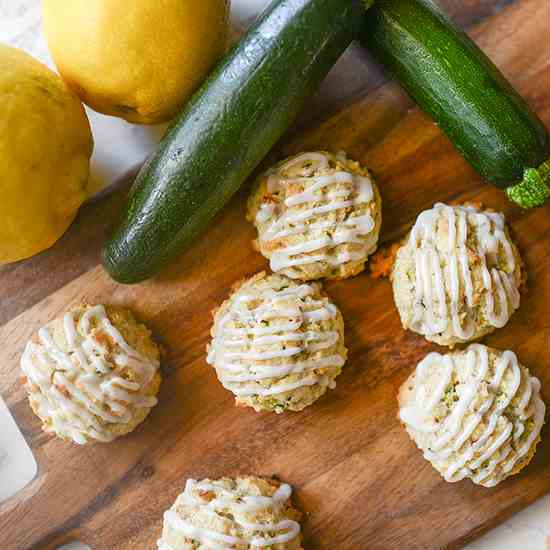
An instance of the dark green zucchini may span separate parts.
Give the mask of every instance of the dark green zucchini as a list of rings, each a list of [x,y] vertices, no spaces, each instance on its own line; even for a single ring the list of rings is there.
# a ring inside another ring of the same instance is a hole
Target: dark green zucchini
[[[550,195],[549,134],[541,121],[490,60],[469,37],[444,16],[432,0],[377,0],[374,7],[366,13],[360,39],[420,106],[431,116],[475,169],[487,180],[506,190],[512,200],[524,207],[540,206]]]
[[[141,169],[131,191],[122,221],[104,247],[103,256],[104,266],[114,279],[123,283],[135,283],[154,275],[162,264],[192,242],[252,172],[295,118],[330,69],[358,33],[366,3],[359,0],[279,0],[272,3],[257,22],[214,72],[192,99],[162,141],[158,151]]]

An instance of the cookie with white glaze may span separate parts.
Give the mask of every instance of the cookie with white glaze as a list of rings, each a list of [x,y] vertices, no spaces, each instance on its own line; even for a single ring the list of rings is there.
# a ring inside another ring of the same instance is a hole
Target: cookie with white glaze
[[[342,153],[336,155],[325,152],[307,152],[289,158],[277,164],[259,177],[248,202],[248,219],[253,222],[258,232],[257,246],[262,254],[269,259],[271,270],[293,279],[310,280],[321,278],[332,278],[341,279],[353,276],[362,271],[369,256],[376,250],[381,223],[381,199],[376,185],[368,170]]]
[[[233,293],[214,314],[214,322],[211,332],[212,340],[208,347],[207,361],[214,367],[221,384],[234,394],[238,405],[247,405],[258,411],[299,411],[310,405],[336,384],[335,379],[339,375],[346,360],[347,352],[344,342],[344,326],[341,313],[324,293],[319,283],[301,283],[280,275],[260,273],[236,287]]]
[[[159,368],[159,349],[152,339],[150,331],[135,319],[131,312],[121,307],[84,305],[75,308],[42,328],[38,332],[26,346],[21,361],[30,405],[34,412],[42,421],[42,426],[45,431],[80,444],[111,441],[117,437],[129,433],[142,422],[156,403],[161,379]]]
[[[508,477],[517,473],[528,464],[535,452],[545,417],[545,405],[541,398],[539,380],[531,375],[512,351],[501,351],[473,343],[466,350],[445,354],[431,353],[420,362],[415,371],[403,385],[399,393],[399,416],[410,436],[435,468],[450,483],[467,478],[482,486],[493,487]]]
[[[157,543],[158,550],[208,550],[213,549],[250,550],[260,548],[268,548],[272,550],[303,550],[300,522],[301,515],[293,506],[291,500],[291,487],[276,480],[253,477],[240,477],[235,479],[225,478],[213,481],[207,479],[202,481],[188,480],[184,492],[178,496],[173,506],[165,513],[162,536]]]
[[[481,210],[474,206],[450,206],[437,203],[432,209],[421,212],[404,245],[398,250],[393,268],[392,279],[394,299],[404,327],[424,336],[428,340],[447,346],[474,341],[498,328],[503,327],[520,304],[520,290],[523,280],[522,264],[517,248],[511,239],[502,214]]]

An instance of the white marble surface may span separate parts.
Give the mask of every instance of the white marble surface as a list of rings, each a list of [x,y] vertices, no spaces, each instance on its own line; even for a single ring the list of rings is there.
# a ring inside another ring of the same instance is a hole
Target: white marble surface
[[[99,189],[130,167],[144,158],[155,146],[163,132],[163,127],[147,127],[131,125],[115,118],[103,116],[88,110],[96,143],[92,164],[93,184],[95,189]],[[475,543],[469,546],[467,550],[550,550],[550,496],[539,501]],[[21,47],[52,66],[40,29],[40,13],[39,0],[0,0],[0,41]],[[233,0],[233,24],[241,26],[267,4],[269,0]],[[0,426],[5,425],[13,426],[6,417],[6,410],[0,406]],[[10,470],[9,474],[20,483],[24,484],[26,480],[25,476],[17,476],[16,470]],[[32,460],[25,475],[32,474]],[[65,550],[78,550],[78,546],[72,545]],[[13,435],[13,442],[18,441],[18,435]],[[2,464],[0,459],[0,481]],[[22,456],[29,456],[22,450]]]
[[[32,452],[15,422],[2,398],[0,396],[0,503],[14,495],[28,484],[36,475],[38,470],[36,462]]]

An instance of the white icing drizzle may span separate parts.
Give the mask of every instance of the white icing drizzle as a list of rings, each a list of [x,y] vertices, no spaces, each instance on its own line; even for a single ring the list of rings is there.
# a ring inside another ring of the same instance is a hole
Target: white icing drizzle
[[[480,258],[485,301],[484,315],[492,326],[499,328],[506,324],[514,310],[519,307],[520,298],[515,277],[516,261],[508,238],[506,234],[504,217],[500,213],[481,212],[470,206],[457,206],[453,207],[438,203],[431,209],[420,214],[410,234],[409,245],[414,250],[415,272],[415,295],[411,328],[421,334],[430,335],[440,334],[448,329],[449,314],[454,335],[465,341],[474,336],[474,287],[469,261],[473,242],[469,238],[469,224],[475,225],[476,248],[472,251]],[[438,249],[436,242],[436,227],[443,216],[448,225],[448,251]],[[504,256],[506,263],[505,269],[490,268],[499,254]],[[460,319],[461,290],[468,308],[468,314],[464,319]]]
[[[294,540],[299,534],[301,529],[299,523],[293,520],[285,519],[275,523],[254,523],[247,520],[245,515],[265,510],[279,511],[289,499],[292,491],[290,486],[282,483],[272,496],[252,495],[242,495],[235,491],[226,488],[215,482],[188,480],[183,494],[178,498],[176,505],[188,506],[190,508],[198,508],[198,513],[215,518],[225,517],[218,514],[218,510],[230,510],[233,516],[235,524],[244,530],[265,533],[277,533],[273,536],[261,534],[245,538],[224,534],[209,528],[199,527],[184,519],[173,509],[167,511],[164,515],[165,525],[189,538],[199,542],[211,550],[229,550],[238,545],[242,545],[248,548],[263,548],[276,544],[282,544]],[[196,495],[202,492],[213,493],[214,497],[209,502]],[[171,550],[170,546],[161,539],[157,543],[159,550]]]
[[[314,287],[308,284],[296,285],[289,281],[290,287],[282,290],[250,285],[235,294],[229,309],[216,325],[216,331],[208,351],[207,361],[216,368],[220,380],[224,386],[238,396],[258,395],[264,397],[274,395],[317,384],[334,387],[334,382],[325,376],[315,373],[319,369],[344,366],[344,358],[340,355],[328,352],[338,343],[340,336],[338,332],[319,329],[316,323],[337,318],[337,308],[323,299],[313,299]],[[267,379],[281,380],[266,387],[257,383]],[[282,380],[291,375],[301,375],[295,380]]]
[[[63,318],[64,334],[70,350],[65,352],[55,343],[49,328],[43,326],[38,333],[39,343],[28,342],[21,359],[21,368],[31,383],[39,387],[40,393],[33,394],[39,403],[39,413],[42,418],[50,418],[56,430],[67,435],[78,444],[85,444],[88,437],[107,442],[115,438],[109,430],[109,424],[130,422],[133,408],[153,407],[157,402],[156,397],[140,395],[139,391],[150,382],[158,368],[159,364],[144,357],[129,345],[109,320],[104,306],[99,305],[85,310],[77,324],[73,312],[68,312]],[[117,355],[112,355],[92,333],[91,326],[92,320],[119,348]],[[113,368],[113,363],[119,367],[130,367],[140,381],[125,380]]]
[[[545,414],[545,406],[540,396],[540,384],[539,379],[523,374],[516,356],[512,351],[505,351],[495,367],[493,377],[488,381],[489,365],[488,349],[484,346],[475,344],[467,348],[467,377],[457,387],[459,399],[452,406],[451,412],[442,422],[436,423],[433,416],[434,410],[443,399],[456,368],[452,355],[429,354],[417,367],[413,403],[400,409],[400,419],[412,429],[425,435],[429,440],[429,448],[424,448],[424,456],[441,470],[445,479],[452,483],[468,477],[477,483],[489,487],[496,485],[528,454],[543,426]],[[433,369],[438,369],[440,379],[431,395],[427,395],[426,382]],[[514,423],[503,414],[514,398],[520,398],[514,408],[519,416]],[[507,390],[506,398],[498,402],[497,397],[505,375],[511,376],[511,385]],[[487,426],[474,443],[470,437],[482,422]],[[488,389],[488,397],[480,404],[478,399],[483,385]],[[522,439],[527,421],[534,422],[528,437]],[[487,445],[498,424],[500,424],[500,436]],[[453,455],[457,456],[452,462],[448,459]],[[484,468],[479,468],[488,461]]]
[[[269,223],[266,229],[259,235],[262,248],[271,242],[298,235],[308,236],[304,242],[286,245],[271,254],[270,265],[274,272],[286,270],[290,268],[324,261],[333,266],[339,266],[352,261],[364,260],[376,247],[375,221],[370,213],[358,214],[354,212],[344,221],[332,220],[328,215],[342,209],[359,207],[370,203],[375,199],[371,179],[346,171],[339,171],[325,175],[313,176],[316,171],[329,170],[329,160],[326,155],[319,153],[304,153],[279,166],[268,175],[268,191],[272,193],[293,184],[299,185],[303,191],[285,198],[282,213],[274,202],[264,202],[257,213],[255,221],[259,224]],[[299,169],[300,176],[284,177],[286,172],[293,169]],[[342,251],[340,245],[355,245],[352,251]],[[345,155],[338,157],[341,162],[346,161]],[[333,188],[340,183],[344,188]],[[291,276],[293,270],[289,270],[287,274]]]

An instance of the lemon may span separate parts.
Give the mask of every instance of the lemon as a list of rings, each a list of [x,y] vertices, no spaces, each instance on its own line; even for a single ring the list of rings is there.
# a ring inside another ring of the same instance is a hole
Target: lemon
[[[135,0],[129,2],[112,0],[43,0],[42,5],[45,32],[50,51],[62,76],[83,101],[99,112],[120,117],[134,123],[155,123],[169,120],[174,116],[209,73],[225,48],[229,2],[225,0]]]
[[[49,247],[63,234],[74,218],[80,205],[87,197],[89,162],[93,147],[93,141],[87,117],[81,102],[56,73],[24,52],[0,44],[0,164],[0,263],[8,263],[29,257]]]

